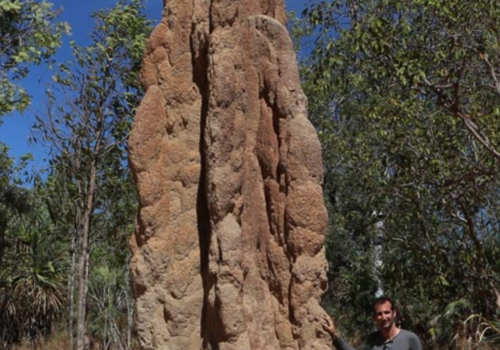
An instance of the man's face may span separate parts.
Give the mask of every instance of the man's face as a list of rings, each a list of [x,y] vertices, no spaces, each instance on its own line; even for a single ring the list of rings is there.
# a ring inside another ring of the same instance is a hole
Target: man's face
[[[396,317],[396,312],[391,309],[392,307],[390,302],[386,301],[387,302],[379,303],[375,304],[374,309],[374,314],[375,322],[380,330],[389,330],[393,326],[395,317]]]

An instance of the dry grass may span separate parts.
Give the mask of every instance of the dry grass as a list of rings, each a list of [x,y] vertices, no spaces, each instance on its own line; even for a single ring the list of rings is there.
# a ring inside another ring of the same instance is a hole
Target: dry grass
[[[34,344],[27,342],[19,345],[15,345],[7,350],[70,350],[71,348],[69,338],[66,334],[58,334],[44,341],[40,341]],[[470,340],[471,339],[461,338],[456,340],[454,350],[498,350],[498,345],[493,343],[485,342],[475,343]],[[90,350],[102,350],[100,343],[94,343]],[[432,349],[439,350],[449,350],[449,347],[443,348],[437,347]],[[129,350],[139,350],[139,346],[135,345]]]
[[[59,334],[55,335],[48,339],[38,341],[34,344],[28,342],[24,342],[21,344],[12,346],[7,350],[69,350],[71,349],[69,336],[63,332]],[[97,342],[92,345],[91,346],[90,350],[102,350],[101,343]],[[138,346],[135,345],[130,348],[130,350],[140,350]]]
[[[69,338],[66,334],[61,334],[53,336],[49,339],[37,341],[36,343],[24,342],[22,344],[13,346],[10,350],[67,350],[71,349]]]

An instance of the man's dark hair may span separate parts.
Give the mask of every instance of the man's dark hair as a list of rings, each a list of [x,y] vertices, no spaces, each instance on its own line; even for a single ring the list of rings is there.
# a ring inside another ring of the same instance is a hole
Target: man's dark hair
[[[378,297],[373,301],[372,306],[373,310],[375,310],[375,306],[381,304],[388,302],[391,304],[391,311],[395,312],[395,306],[393,300],[388,296],[383,295],[383,296]]]

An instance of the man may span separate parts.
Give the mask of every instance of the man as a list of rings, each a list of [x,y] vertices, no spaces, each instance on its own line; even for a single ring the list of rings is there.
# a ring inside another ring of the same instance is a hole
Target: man
[[[373,304],[374,315],[374,319],[379,331],[372,333],[367,337],[366,342],[357,350],[422,350],[420,341],[414,333],[398,328],[395,323],[395,319],[397,315],[393,302],[389,297],[383,296],[376,299]],[[331,337],[334,344],[338,350],[355,350],[340,337],[336,328],[333,322],[329,316],[325,314],[322,321],[323,328]]]

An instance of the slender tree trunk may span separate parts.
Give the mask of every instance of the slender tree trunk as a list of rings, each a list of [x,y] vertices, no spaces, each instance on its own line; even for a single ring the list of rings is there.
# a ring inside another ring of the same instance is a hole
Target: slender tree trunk
[[[2,267],[3,261],[4,251],[7,242],[5,237],[5,233],[7,225],[7,218],[5,213],[0,213],[0,268]]]
[[[70,292],[70,318],[69,322],[70,326],[70,339],[71,349],[76,349],[75,338],[75,295],[77,289],[76,287],[75,280],[77,272],[77,266],[76,264],[77,256],[80,256],[81,252],[79,252],[80,240],[80,231],[82,224],[82,208],[83,200],[80,199],[83,197],[82,181],[76,181],[77,185],[79,200],[76,201],[75,211],[74,231],[74,235],[72,243],[71,289]],[[80,173],[82,170],[82,157],[81,152],[83,145],[83,139],[78,136],[76,143],[76,153],[70,168],[74,174]],[[68,178],[72,178],[71,174]]]
[[[373,261],[374,270],[375,276],[377,283],[377,290],[375,293],[375,297],[379,297],[384,294],[383,287],[381,279],[381,273],[380,269],[381,269],[383,263],[382,259],[383,247],[383,240],[384,220],[379,220],[381,221],[377,221],[375,225],[377,230],[377,234],[374,246]],[[373,215],[380,216],[380,212],[374,211]]]
[[[130,349],[132,336],[133,327],[134,309],[134,304],[133,297],[131,291],[131,287],[130,284],[126,290],[127,306],[127,326],[126,349]],[[127,264],[127,281],[130,281],[130,259],[128,259]]]
[[[379,297],[384,294],[382,281],[381,280],[381,268],[383,264],[382,258],[383,250],[383,228],[384,222],[380,221],[376,223],[378,233],[377,234],[377,243],[374,250],[374,256],[375,254],[374,261],[375,271],[377,283],[377,290],[374,297]]]
[[[89,255],[89,238],[91,218],[93,212],[94,198],[96,183],[96,165],[94,160],[91,165],[91,166],[87,191],[86,196],[86,205],[82,216],[81,237],[79,256],[79,269],[78,273],[79,277],[77,312],[77,327],[76,350],[84,350],[87,345],[85,341],[86,335],[86,307],[87,303]]]
[[[76,265],[76,261],[78,241],[78,228],[77,224],[79,216],[77,212],[77,216],[75,222],[75,229],[73,234],[71,250],[71,264],[70,277],[68,280],[69,306],[68,334],[69,333],[71,347],[74,348],[74,303],[75,285]]]

